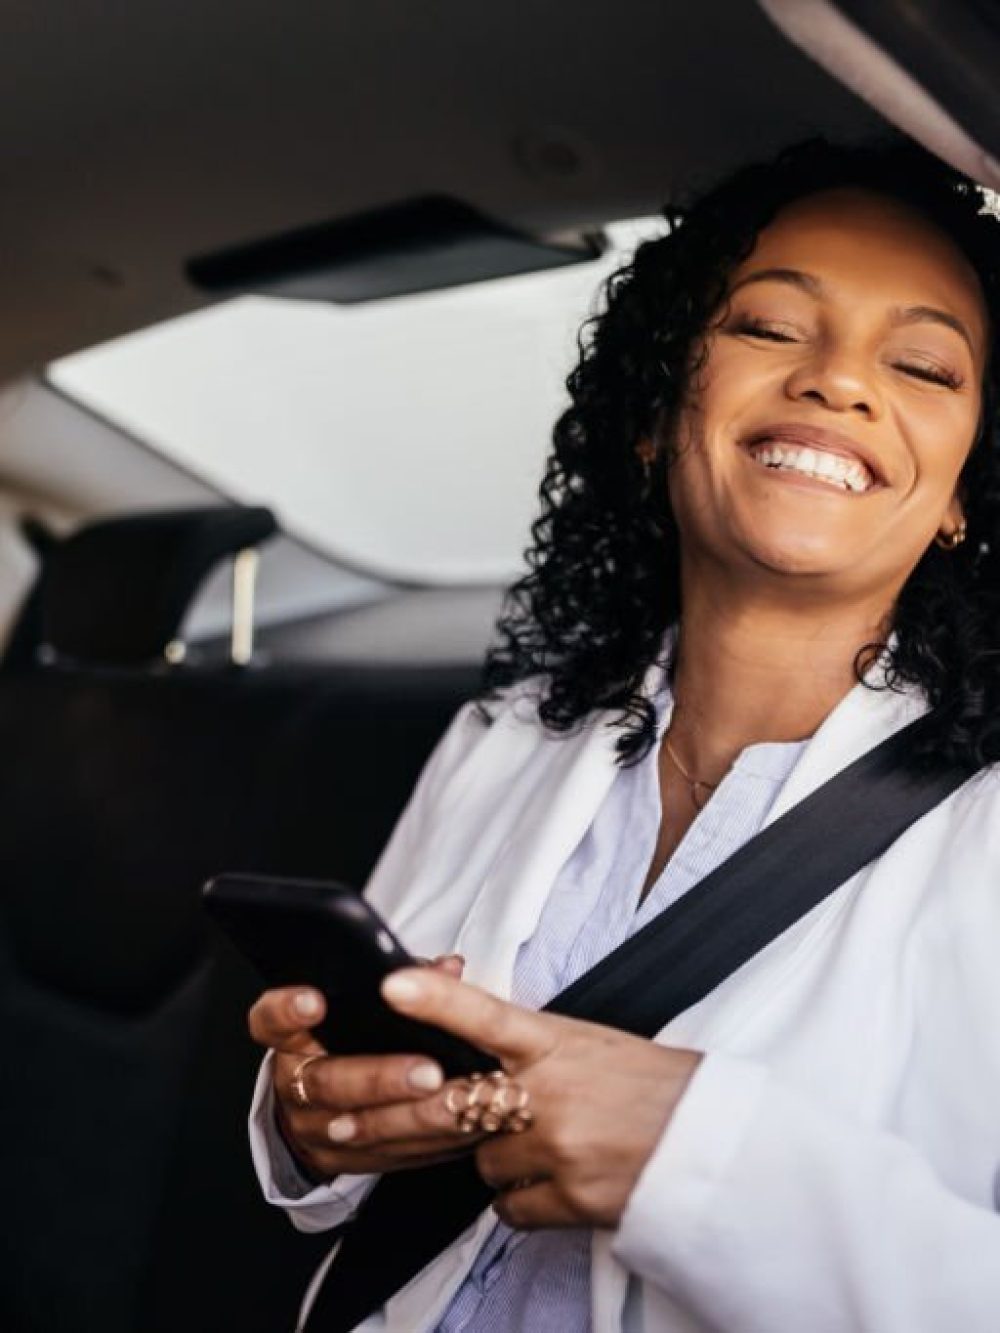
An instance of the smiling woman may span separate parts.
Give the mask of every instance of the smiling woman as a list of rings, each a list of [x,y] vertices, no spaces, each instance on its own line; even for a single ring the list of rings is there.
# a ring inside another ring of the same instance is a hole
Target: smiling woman
[[[998,225],[971,184],[913,148],[840,149],[813,142],[722,183],[608,282],[606,308],[590,326],[546,474],[527,575],[511,590],[481,700],[463,709],[431,759],[368,885],[368,895],[414,952],[439,964],[389,977],[382,996],[399,1011],[475,1043],[501,1066],[485,1081],[451,1080],[416,1051],[388,1057],[329,1058],[311,1033],[328,1001],[312,990],[269,991],[252,1009],[251,1030],[268,1054],[251,1114],[253,1150],[265,1192],[307,1231],[359,1220],[305,1300],[308,1331],[499,1333],[550,1328],[661,1333],[992,1332],[1000,1310],[1000,1056],[996,941],[1000,936],[1000,743],[1000,453],[995,429]],[[655,1021],[632,1025],[568,1002],[607,983],[609,966],[631,1005],[655,1006]],[[945,758],[955,781],[900,822],[899,806]],[[470,1179],[497,1192],[478,1220],[459,1196]],[[723,954],[727,965],[702,987],[678,981]],[[864,835],[893,825],[874,853]],[[829,872],[822,894],[801,892]]]
[[[810,577],[779,583],[782,598],[837,595],[819,548],[862,584],[887,579],[880,619],[867,624],[871,641],[884,646],[891,679],[920,685],[940,714],[936,746],[982,759],[994,712],[982,690],[1000,698],[1000,665],[992,651],[1000,635],[1000,448],[996,437],[997,359],[993,353],[1000,310],[1000,224],[978,188],[909,143],[848,149],[813,140],[729,179],[676,216],[670,236],[639,246],[633,261],[608,280],[606,312],[592,324],[582,360],[568,382],[574,403],[557,424],[529,575],[512,589],[500,644],[489,657],[488,680],[495,687],[547,672],[540,714],[549,727],[569,729],[597,705],[626,713],[619,744],[624,758],[642,754],[653,742],[653,717],[640,685],[682,603],[682,526],[701,523],[706,552],[742,543],[739,570],[784,561]],[[832,474],[841,456],[854,465],[839,474],[859,504],[851,504],[802,472]],[[938,529],[943,542],[968,534],[966,546],[947,557],[933,540]],[[770,471],[755,484],[758,469],[745,466],[747,454]],[[809,484],[815,496],[803,504],[795,495]]]

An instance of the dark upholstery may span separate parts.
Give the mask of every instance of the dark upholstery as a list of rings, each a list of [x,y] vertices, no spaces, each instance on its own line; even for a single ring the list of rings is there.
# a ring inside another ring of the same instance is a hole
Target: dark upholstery
[[[176,637],[196,591],[220,560],[273,537],[278,528],[273,514],[267,509],[229,505],[119,516],[89,524],[46,550],[40,582],[40,628],[43,644],[59,657],[80,662],[108,664],[139,664],[161,659],[166,645]]]
[[[42,579],[38,576],[30,587],[9,630],[0,663],[0,675],[13,671],[29,669],[37,664],[43,638]],[[38,561],[40,568],[59,540],[41,521],[31,516],[23,516],[18,524],[19,533]]]
[[[4,676],[0,688],[0,808],[5,813],[0,858],[0,981],[5,1085],[0,1108],[0,1170],[4,1213],[0,1230],[0,1314],[11,1333],[273,1333],[292,1327],[292,1312],[325,1239],[299,1235],[257,1196],[243,1127],[258,1055],[245,1034],[244,1012],[258,987],[248,968],[213,933],[198,904],[200,883],[218,870],[241,869],[363,881],[432,746],[460,701],[475,689],[476,672],[460,668],[261,670],[149,674],[56,669]]]

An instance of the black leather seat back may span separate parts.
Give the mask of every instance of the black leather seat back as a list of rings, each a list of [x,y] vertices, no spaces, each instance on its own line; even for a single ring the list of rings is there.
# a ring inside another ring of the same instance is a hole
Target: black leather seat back
[[[246,1147],[245,1117],[258,1055],[245,1033],[245,1008],[259,987],[248,967],[218,938],[199,906],[201,882],[223,869],[244,869],[363,882],[433,745],[461,700],[475,691],[477,672],[464,668],[333,669],[149,674],[56,669],[6,676],[0,687],[0,807],[4,813],[0,882],[0,1010],[5,1043],[0,1158],[5,1217],[0,1230],[0,1307],[17,1333],[220,1333],[271,1333],[289,1327],[308,1272],[327,1241],[298,1234],[258,1197]]]

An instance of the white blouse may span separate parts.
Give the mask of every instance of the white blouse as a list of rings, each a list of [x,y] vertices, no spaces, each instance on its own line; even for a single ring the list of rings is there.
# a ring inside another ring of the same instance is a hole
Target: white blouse
[[[1000,775],[992,769],[971,780],[709,995],[665,1026],[657,1041],[707,1052],[613,1232],[594,1232],[591,1250],[591,1313],[597,1333],[805,1333],[996,1333],[1000,1325]],[[572,736],[556,738],[542,730],[527,689],[511,692],[492,727],[484,725],[471,706],[461,710],[427,766],[369,884],[369,897],[416,954],[463,953],[468,980],[509,996],[519,950],[535,930],[560,871],[591,825],[617,774],[611,718],[597,713]],[[767,825],[849,763],[924,710],[920,696],[858,686],[839,704],[805,747],[767,815]],[[490,1210],[362,1327],[368,1333],[419,1333],[437,1326],[497,1221]],[[252,1149],[265,1192],[304,1230],[328,1229],[358,1205],[372,1178],[344,1178],[295,1198],[283,1192],[268,1150],[269,1072],[265,1065],[251,1116]]]

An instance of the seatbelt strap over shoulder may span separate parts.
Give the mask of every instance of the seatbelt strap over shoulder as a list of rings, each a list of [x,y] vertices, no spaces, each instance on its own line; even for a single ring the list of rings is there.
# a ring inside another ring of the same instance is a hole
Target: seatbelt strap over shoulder
[[[592,1021],[651,1038],[677,1015],[695,1004],[868,863],[882,854],[909,826],[957,789],[975,771],[973,766],[913,763],[914,747],[935,721],[929,714],[903,728],[829,780],[753,838],[702,881],[545,1006],[548,1011]],[[452,1163],[384,1176],[344,1233],[339,1252],[321,1286],[304,1325],[305,1333],[347,1333],[394,1295],[466,1229],[489,1204],[492,1194],[468,1157]]]

